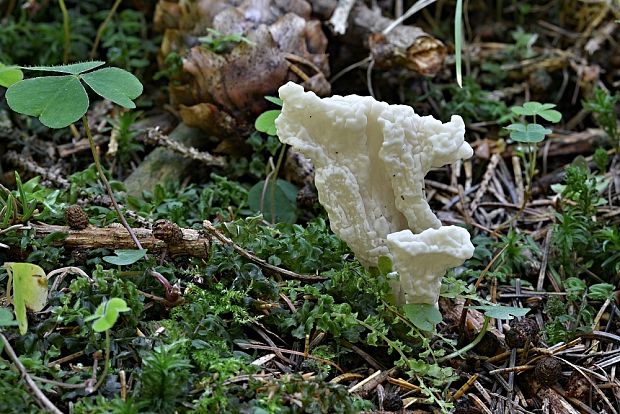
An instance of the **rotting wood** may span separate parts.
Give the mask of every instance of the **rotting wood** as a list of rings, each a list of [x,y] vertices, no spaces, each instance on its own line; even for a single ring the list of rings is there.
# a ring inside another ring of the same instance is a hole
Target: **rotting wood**
[[[30,224],[37,236],[44,237],[53,233],[67,234],[64,239],[54,240],[53,245],[69,248],[95,249],[99,248],[118,249],[130,249],[136,247],[124,227],[109,227],[103,228],[91,227],[81,230],[72,230],[67,226],[40,224]],[[211,244],[210,238],[201,235],[199,231],[191,229],[182,229],[183,237],[179,244],[169,245],[153,236],[152,230],[144,228],[135,228],[134,232],[144,248],[151,253],[160,253],[165,251],[172,256],[190,256],[200,258],[207,258]]]

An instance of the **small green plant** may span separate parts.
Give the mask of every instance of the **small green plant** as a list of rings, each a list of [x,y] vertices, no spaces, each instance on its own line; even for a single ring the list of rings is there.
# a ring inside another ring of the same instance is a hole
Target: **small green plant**
[[[212,28],[207,28],[207,35],[198,38],[198,40],[202,45],[202,46],[215,53],[219,54],[228,52],[238,44],[240,43],[244,43],[249,46],[253,46],[256,44],[241,34],[224,34]]]
[[[121,312],[127,312],[131,311],[124,299],[113,297],[99,305],[93,315],[89,316],[84,319],[85,322],[94,321],[92,327],[95,332],[105,332],[105,360],[103,373],[95,385],[93,391],[99,388],[106,378],[109,367],[109,363],[111,348],[110,330],[116,323]]]
[[[517,123],[513,123],[504,128],[510,131],[510,138],[521,145],[519,149],[518,153],[524,164],[526,171],[525,175],[526,183],[526,190],[523,201],[522,206],[524,206],[530,198],[533,178],[536,172],[536,160],[539,142],[543,141],[546,136],[553,131],[537,123],[538,116],[551,123],[556,123],[560,121],[562,117],[561,113],[553,109],[557,105],[548,103],[542,104],[534,101],[524,103],[523,106],[515,106],[510,109],[515,115],[523,117],[532,117],[533,121],[531,123],[524,121]]]
[[[187,358],[181,353],[181,348],[186,341],[179,341],[174,343],[155,347],[152,352],[146,353],[142,359],[142,371],[140,375],[140,397],[147,401],[150,411],[164,413],[172,413],[180,407],[189,390],[190,369],[192,366]]]
[[[534,56],[533,46],[538,38],[538,34],[525,32],[520,26],[517,30],[511,32],[511,36],[515,42],[512,48],[512,54],[515,60],[519,60],[526,59],[530,58]]]
[[[112,127],[110,142],[107,155],[113,157],[122,170],[127,169],[135,154],[136,153],[143,150],[143,145],[136,141],[136,137],[144,131],[134,127],[135,123],[141,115],[141,112],[122,111],[121,113],[109,119],[108,122]]]
[[[564,286],[566,293],[566,303],[554,296],[550,297],[546,304],[545,312],[551,320],[545,326],[544,330],[547,337],[548,343],[553,344],[563,341],[567,342],[573,339],[577,334],[591,332],[593,328],[593,323],[597,310],[597,305],[591,302],[601,302],[609,299],[613,300],[614,285],[606,283],[600,283],[592,285],[588,287],[584,281],[575,277],[569,277],[564,282]],[[576,310],[569,313],[569,304]]]
[[[110,299],[100,304],[97,308],[94,314],[84,319],[85,322],[94,321],[92,326],[95,332],[103,332],[107,331],[113,327],[118,319],[120,312],[127,312],[131,310],[123,299],[119,298],[110,298]]]
[[[615,108],[620,99],[620,93],[617,92],[613,95],[603,88],[597,87],[594,91],[593,97],[587,100],[582,102],[584,108],[592,112],[594,115],[597,122],[605,132],[616,149],[620,148],[620,136],[618,133],[618,121]]]
[[[493,97],[491,91],[482,89],[478,80],[468,76],[463,79],[462,87],[453,84],[433,86],[431,90],[431,96],[443,103],[440,105],[441,113],[441,117],[447,119],[453,114],[458,113],[463,119],[466,124],[470,124],[474,122],[487,122],[497,124],[502,124],[512,119],[513,115],[504,103],[500,100]],[[416,97],[416,100],[426,99],[426,95],[422,97]]]
[[[280,108],[275,110],[269,110],[258,116],[255,122],[255,127],[257,131],[262,132],[268,135],[267,140],[270,140],[276,144],[275,151],[279,151],[278,159],[275,165],[271,161],[269,164],[269,170],[265,179],[260,181],[249,190],[248,197],[248,204],[254,211],[263,213],[272,223],[282,222],[289,223],[293,223],[297,220],[296,201],[298,188],[291,183],[278,178],[279,173],[283,160],[286,149],[286,146],[280,143],[275,136],[277,132],[275,124],[275,121],[281,112]],[[281,99],[273,97],[264,97],[269,101],[277,105],[282,106]],[[258,135],[256,139],[262,139]]]
[[[20,175],[15,171],[16,190],[11,191],[0,185],[0,229],[3,229],[10,225],[18,223],[25,223],[34,218],[41,220],[60,216],[64,206],[60,190],[54,190],[48,189],[40,185],[40,177],[34,177],[23,184]]]
[[[102,35],[102,45],[105,50],[106,57],[108,62],[135,73],[139,70],[146,68],[150,63],[148,57],[155,54],[158,50],[157,43],[158,38],[150,38],[147,32],[148,25],[144,13],[136,10],[125,9],[112,18],[108,19],[109,23],[104,28]],[[109,11],[101,11],[99,16],[103,17]]]

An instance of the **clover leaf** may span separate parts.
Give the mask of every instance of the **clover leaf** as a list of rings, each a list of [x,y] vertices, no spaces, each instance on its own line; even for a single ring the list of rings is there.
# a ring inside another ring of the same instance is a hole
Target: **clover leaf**
[[[31,70],[36,71],[53,72],[57,72],[70,74],[77,75],[83,73],[101,66],[106,63],[102,61],[89,61],[87,62],[81,62],[72,64],[49,66],[39,66],[23,67],[23,69]]]
[[[501,319],[510,320],[514,317],[521,317],[526,315],[530,310],[529,308],[523,308],[506,306],[496,305],[483,305],[479,306],[469,306],[468,308],[472,309],[476,309],[481,311],[488,317],[497,319]]]
[[[147,250],[145,249],[136,250],[128,249],[118,249],[114,250],[115,256],[106,256],[102,259],[107,262],[118,266],[129,265],[135,263],[143,258],[146,254]]]
[[[511,108],[511,111],[516,114],[522,116],[539,116],[546,120],[550,122],[556,123],[560,121],[562,117],[561,113],[555,110],[550,109],[556,107],[556,105],[547,103],[543,104],[533,101],[524,103],[523,106],[515,106]]]
[[[110,67],[87,73],[82,75],[82,80],[86,83],[99,95],[119,105],[129,109],[135,108],[135,104],[132,100],[138,97],[142,92],[143,87],[134,75],[122,69],[114,67]]]
[[[7,102],[13,111],[27,115],[39,117],[40,122],[50,128],[63,128],[80,119],[87,111],[89,104],[87,93],[78,78],[73,75],[63,75],[65,76],[39,77],[20,81],[10,86],[6,93]]]
[[[1,63],[0,64],[0,86],[9,88],[8,87],[17,82],[23,79],[23,72],[16,66],[7,66]]]
[[[275,136],[277,133],[275,122],[276,118],[281,114],[281,110],[269,110],[264,112],[258,116],[255,122],[255,129],[260,132],[262,132]]]
[[[407,304],[403,306],[404,315],[419,329],[425,331],[433,331],[435,326],[442,321],[442,316],[437,307],[431,304]]]
[[[94,314],[84,319],[84,321],[89,321],[94,320],[93,325],[93,330],[96,332],[103,332],[112,328],[118,319],[120,312],[127,312],[131,310],[123,299],[119,298],[111,298],[111,299],[99,305]]]
[[[535,143],[540,142],[544,139],[546,135],[551,133],[553,131],[542,126],[542,125],[533,123],[533,124],[514,123],[504,128],[511,131],[510,136],[513,140],[517,142],[530,143]]]
[[[9,107],[16,112],[38,117],[42,124],[51,128],[63,128],[79,120],[87,111],[89,104],[89,98],[82,82],[86,83],[94,92],[106,99],[126,108],[136,108],[133,100],[142,93],[143,87],[139,80],[132,74],[119,68],[112,67],[93,70],[104,64],[104,62],[94,61],[67,65],[24,67],[23,69],[47,72],[60,72],[68,75],[39,77],[15,82],[7,90],[6,97]]]

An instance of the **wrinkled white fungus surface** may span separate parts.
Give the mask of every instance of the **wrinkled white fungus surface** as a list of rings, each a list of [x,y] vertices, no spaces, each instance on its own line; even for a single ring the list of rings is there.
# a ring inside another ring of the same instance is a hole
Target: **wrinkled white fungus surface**
[[[302,86],[289,82],[278,90],[283,103],[282,113],[276,120],[277,133],[282,142],[288,144],[311,160],[315,168],[315,180],[320,202],[326,209],[333,232],[344,240],[362,263],[367,266],[376,266],[379,256],[386,255],[392,257],[387,245],[388,235],[403,230],[412,230],[415,234],[431,228],[438,229],[442,225],[425,200],[424,177],[429,170],[472,156],[473,150],[464,139],[464,123],[460,116],[453,116],[449,122],[443,123],[430,116],[420,117],[409,106],[388,104],[374,99],[355,95],[320,98],[311,92],[304,92]]]
[[[473,255],[474,249],[468,231],[463,228],[455,226],[443,226],[437,229],[428,229],[419,234],[413,234],[409,229],[387,235],[389,249],[392,256],[394,268],[400,275],[399,283],[393,289],[398,303],[420,303],[437,304],[440,291],[442,278],[446,271],[461,264]]]

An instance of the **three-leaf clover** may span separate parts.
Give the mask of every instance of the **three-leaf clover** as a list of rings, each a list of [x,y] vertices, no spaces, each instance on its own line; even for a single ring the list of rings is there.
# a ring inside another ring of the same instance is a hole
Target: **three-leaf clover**
[[[16,112],[37,117],[46,126],[52,128],[63,128],[79,120],[87,111],[89,104],[89,98],[83,83],[87,84],[95,93],[123,107],[131,109],[136,107],[133,100],[142,93],[143,87],[139,80],[132,74],[122,69],[114,67],[101,68],[94,71],[105,63],[100,61],[93,61],[66,65],[25,67],[21,69],[63,73],[67,75],[38,77],[19,81],[12,84],[6,92],[6,97],[10,108]]]
[[[94,320],[93,325],[94,332],[103,332],[112,328],[118,319],[120,312],[127,312],[131,310],[123,299],[119,298],[112,298],[98,306],[94,314],[84,319],[84,321],[89,321]]]
[[[541,142],[547,134],[551,134],[552,130],[545,128],[541,125],[536,123],[530,124],[514,123],[505,128],[510,130],[510,136],[515,142],[534,143]]]
[[[514,123],[504,128],[510,131],[510,136],[514,141],[529,144],[541,142],[546,136],[552,132],[550,129],[544,127],[536,122],[536,117],[539,116],[549,122],[556,123],[560,121],[562,117],[561,113],[553,109],[557,105],[547,103],[543,104],[534,101],[525,103],[521,106],[515,106],[510,109],[515,114],[521,116],[533,116],[534,123],[528,123],[524,122],[518,123]]]
[[[560,121],[562,117],[562,114],[556,110],[552,109],[557,105],[548,103],[542,104],[538,102],[532,101],[524,103],[522,106],[515,106],[511,108],[511,111],[516,114],[522,116],[539,116],[548,121],[554,123],[556,123]]]

